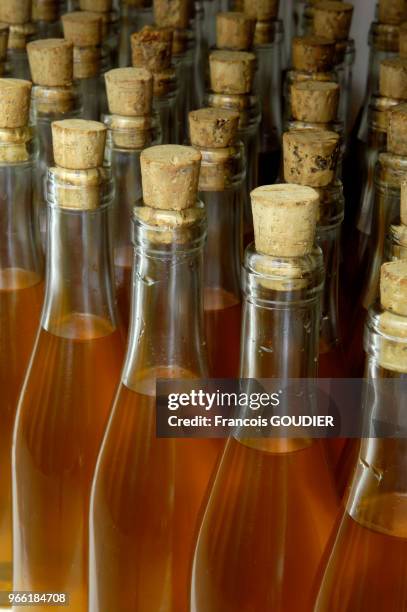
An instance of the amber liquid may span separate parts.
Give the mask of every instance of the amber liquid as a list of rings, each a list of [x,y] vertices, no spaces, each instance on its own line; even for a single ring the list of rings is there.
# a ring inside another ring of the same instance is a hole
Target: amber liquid
[[[15,590],[58,592],[68,592],[70,599],[70,610],[85,612],[87,608],[88,532],[88,513],[90,488],[98,452],[120,373],[123,355],[123,335],[107,321],[92,315],[72,314],[52,324],[53,334],[41,328],[19,406],[16,427],[14,457],[14,474],[15,567],[14,586]],[[27,612],[40,612],[49,608],[45,605],[27,606]]]
[[[389,528],[387,532],[381,532],[369,527],[368,520],[358,522],[346,513],[334,542],[334,546],[329,558],[315,608],[315,612],[404,612],[407,608],[407,502],[405,494],[388,494],[368,499],[360,510],[366,519],[379,507]]]
[[[11,590],[12,576],[12,539],[11,498],[11,449],[12,433],[19,394],[38,328],[43,296],[43,284],[41,279],[36,273],[18,268],[0,269],[0,387],[1,391],[0,410],[0,591]]]
[[[174,439],[160,439],[156,437],[154,381],[139,383],[140,392],[134,392],[122,384],[117,395],[107,435],[100,458],[94,488],[91,517],[95,543],[91,569],[92,584],[90,606],[91,612],[189,612],[188,595],[193,549],[202,505],[222,447],[220,440]],[[160,374],[166,377],[173,376],[175,372],[165,369]],[[184,373],[179,374],[182,378],[191,377]]]
[[[221,289],[205,288],[204,295],[204,310],[205,330],[208,352],[209,374],[211,378],[238,378],[239,370],[241,324],[241,303],[236,296]]]
[[[129,327],[132,287],[131,283],[132,279],[132,247],[123,247],[115,250],[115,279],[117,306],[120,319],[125,330],[127,331]]]
[[[338,502],[322,443],[317,441],[259,439],[244,443],[231,438],[227,444],[206,511],[197,546],[193,571],[191,612],[307,612],[312,610],[311,603],[312,588],[323,553],[334,524],[338,508]]]

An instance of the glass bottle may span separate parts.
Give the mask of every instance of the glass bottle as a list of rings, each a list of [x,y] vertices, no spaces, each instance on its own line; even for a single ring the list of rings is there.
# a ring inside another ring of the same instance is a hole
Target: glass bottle
[[[385,249],[385,261],[402,260],[407,259],[407,183],[404,179],[401,181],[400,214],[400,223],[391,225],[388,234]]]
[[[381,306],[375,306],[370,309],[366,325],[365,337],[367,386],[364,399],[364,411],[369,420],[370,436],[363,439],[345,511],[327,559],[315,605],[314,612],[382,612],[397,612],[407,607],[406,572],[407,564],[406,497],[406,468],[407,444],[404,434],[406,426],[405,387],[407,368],[406,351],[407,325],[407,262],[393,262],[383,265],[381,272]],[[401,433],[401,437],[379,437],[376,426],[381,423],[387,425],[388,430]]]
[[[32,20],[36,25],[38,39],[54,38],[62,36],[62,30],[59,18],[58,4],[58,0],[32,0]]]
[[[132,64],[136,67],[144,67],[153,74],[153,104],[159,115],[162,134],[162,140],[163,144],[176,143],[178,132],[178,118],[177,111],[178,83],[175,70],[171,63],[173,34],[172,30],[147,26],[139,32],[134,33],[131,37],[132,55]]]
[[[312,585],[336,516],[338,502],[321,440],[305,438],[249,438],[237,430],[228,440],[214,482],[199,531],[192,571],[191,612],[245,612],[271,609],[276,612],[309,611]],[[246,249],[243,273],[244,304],[240,377],[259,379],[280,378],[283,384],[289,378],[313,378],[316,374],[321,295],[323,279],[323,264],[320,249],[313,247],[318,197],[313,189],[294,185],[276,185],[257,188],[252,194],[255,235],[255,249],[252,244]]]
[[[31,83],[12,79],[0,79],[0,189],[2,202],[0,210],[0,382],[1,386],[0,427],[0,591],[10,591],[12,587],[11,459],[12,433],[18,398],[38,327],[43,296],[43,265],[33,204],[36,151],[32,130],[28,126]]]
[[[78,86],[83,103],[81,116],[85,119],[98,121],[105,106],[104,86],[102,91],[102,83],[100,78],[101,70],[101,49],[103,21],[100,14],[86,11],[76,11],[62,16],[62,23],[64,34],[64,38],[73,44],[73,74]]]
[[[7,52],[8,46],[9,28],[8,24],[0,24],[0,77],[3,77],[7,75]]]
[[[119,20],[117,12],[114,10],[112,0],[80,0],[80,10],[95,12],[102,18],[102,48],[101,52],[102,58],[102,73],[108,70],[118,66],[119,38]]]
[[[69,593],[69,607],[80,612],[87,611],[88,519],[91,482],[99,449],[107,422],[115,388],[119,379],[124,351],[123,335],[117,326],[113,286],[109,221],[113,187],[108,171],[102,167],[106,128],[102,124],[76,119],[53,122],[54,157],[57,165],[49,170],[47,195],[49,203],[46,294],[39,333],[18,405],[13,448],[13,484],[14,590]],[[47,605],[27,605],[27,610],[46,611]]]
[[[208,350],[209,374],[211,378],[238,378],[241,320],[240,272],[242,244],[243,198],[242,188],[245,174],[245,164],[243,144],[236,141],[239,118],[238,113],[221,109],[206,108],[191,112],[189,117],[191,144],[201,152],[202,159],[198,190],[200,200],[204,201],[208,222],[208,233],[204,261],[204,315],[206,338]]]
[[[253,226],[249,195],[251,190],[258,185],[258,161],[259,127],[261,116],[259,102],[257,96],[252,94],[253,81],[255,68],[255,57],[253,53],[233,51],[224,51],[218,50],[212,52],[209,57],[210,65],[210,76],[211,90],[207,97],[208,106],[216,108],[222,108],[239,112],[240,117],[238,135],[238,139],[243,142],[245,149],[245,157],[247,161],[244,194],[243,214],[244,218],[243,235],[244,244],[251,242],[253,235]]]
[[[121,68],[107,72],[105,78],[110,114],[104,116],[103,120],[108,129],[106,149],[106,159],[111,168],[116,187],[113,208],[113,256],[118,310],[126,331],[129,326],[131,290],[131,272],[133,256],[132,239],[132,215],[134,204],[142,197],[141,188],[141,178],[140,157],[142,150],[150,145],[159,143],[161,136],[158,118],[152,114],[152,75],[144,68]]]
[[[154,21],[153,17],[152,4],[150,0],[122,0],[120,14],[119,39],[119,67],[127,67],[131,65],[132,61],[131,38],[132,34],[143,29],[145,25],[152,26]]]
[[[351,337],[348,342],[348,352],[349,362],[355,375],[361,375],[363,368],[363,332],[367,311],[370,306],[376,299],[378,294],[380,267],[384,260],[386,239],[390,226],[398,221],[400,212],[400,186],[407,170],[407,149],[405,143],[407,124],[407,105],[401,104],[393,108],[388,114],[387,151],[379,154],[379,159],[376,167],[374,181],[374,206],[372,214],[371,234],[367,254],[367,263],[363,279],[360,285],[360,291],[356,309],[354,311]]]
[[[346,2],[337,2],[326,1],[318,2],[313,8],[313,31],[316,36],[323,36],[335,41],[336,53],[335,64],[341,91],[339,114],[340,119],[343,121],[346,135],[349,133],[350,125],[350,107],[352,88],[352,71],[355,58],[355,48],[354,41],[349,38],[349,34],[353,12],[353,5]]]
[[[31,20],[31,0],[3,0],[0,4],[0,23],[9,25],[8,48],[7,58],[8,62],[8,71],[9,75],[15,78],[29,80],[30,76],[28,61],[26,50],[26,44],[33,39],[36,33],[36,26]]]
[[[141,155],[144,206],[135,207],[132,319],[126,359],[112,414],[99,458],[92,491],[91,516],[90,611],[165,610],[169,612],[188,612],[189,571],[200,509],[219,456],[220,440],[162,439],[155,436],[155,384],[158,377],[187,379],[206,376],[207,370],[203,326],[202,279],[202,256],[206,227],[204,206],[196,202],[200,154],[189,147],[167,145],[145,149]]]
[[[81,110],[81,100],[77,89],[73,84],[73,48],[71,43],[62,39],[35,40],[27,45],[27,51],[30,65],[31,77],[34,84],[32,92],[31,115],[31,122],[35,125],[39,144],[39,154],[37,162],[36,185],[36,205],[43,248],[46,246],[47,208],[45,192],[47,169],[54,165],[52,141],[51,123],[56,120],[79,117]]]

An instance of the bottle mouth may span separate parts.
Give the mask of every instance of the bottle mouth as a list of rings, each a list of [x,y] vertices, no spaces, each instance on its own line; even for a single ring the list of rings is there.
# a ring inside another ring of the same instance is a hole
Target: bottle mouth
[[[234,144],[224,148],[206,148],[196,147],[200,152],[202,156],[199,181],[199,191],[223,191],[240,186],[246,174],[244,144],[239,141]]]
[[[32,163],[38,154],[38,148],[34,128],[30,126],[19,128],[0,128],[0,165],[20,165],[23,163]]]
[[[383,51],[391,53],[398,54],[399,48],[399,26],[392,24],[382,24],[378,22],[372,22],[369,34],[369,45],[378,51]]]
[[[110,167],[105,166],[103,167],[86,170],[71,170],[58,167],[52,167],[48,169],[46,187],[46,199],[49,206],[53,208],[68,210],[75,212],[96,212],[111,205],[114,195],[114,182],[112,178]]]
[[[239,112],[240,117],[239,122],[239,131],[257,129],[261,119],[261,113],[259,100],[257,96],[250,94],[226,94],[210,92],[207,96],[207,106],[233,110]]]
[[[384,310],[378,302],[369,308],[364,333],[364,347],[365,351],[375,362],[386,370],[407,374],[407,317],[401,315],[390,311]]]
[[[133,150],[141,150],[147,146],[151,146],[160,142],[162,137],[160,119],[157,111],[154,109],[151,115],[130,117],[117,115],[102,115],[102,122],[108,127],[107,152],[111,148],[124,151]]]

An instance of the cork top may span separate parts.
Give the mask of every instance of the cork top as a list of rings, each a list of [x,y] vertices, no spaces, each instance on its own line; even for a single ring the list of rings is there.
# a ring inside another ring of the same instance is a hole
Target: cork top
[[[167,27],[171,28],[184,29],[188,28],[190,16],[190,6],[188,0],[153,0],[154,16],[154,20],[157,25],[161,27]]]
[[[30,42],[27,46],[27,50],[32,80],[36,85],[54,87],[65,86],[71,84],[73,79],[73,47],[72,43],[63,39],[46,39]]]
[[[163,210],[180,210],[192,207],[196,205],[201,155],[195,148],[178,145],[157,145],[143,150],[140,157],[142,178],[143,198],[145,205]]]
[[[379,71],[379,86],[380,94],[385,97],[403,100],[403,99],[407,99],[407,59],[396,57],[381,61]]]
[[[215,93],[232,94],[249,94],[252,88],[256,62],[256,56],[252,53],[241,51],[214,51],[209,56],[211,88]]]
[[[128,68],[119,68],[108,71],[105,75],[106,90],[107,94],[109,109],[112,114],[128,116],[135,116],[150,115],[152,106],[153,86],[152,74],[144,68],[130,67]]]
[[[0,21],[9,24],[24,24],[31,21],[31,0],[1,0],[0,5]]]
[[[337,119],[339,100],[340,88],[337,83],[326,81],[301,81],[294,82],[291,88],[291,101],[292,115],[297,121],[301,121],[315,123],[330,123]]]
[[[76,47],[91,47],[100,45],[102,37],[103,20],[99,13],[80,11],[68,13],[61,17],[63,26],[64,38],[71,42]]]
[[[336,41],[345,40],[348,38],[350,29],[353,11],[353,5],[349,3],[345,2],[326,0],[316,4],[314,8],[314,33],[318,36],[325,36]]]
[[[131,35],[132,59],[133,66],[142,66],[153,72],[162,71],[169,69],[171,65],[172,51],[173,33],[171,30],[160,28],[154,28],[150,26],[146,26],[141,30]]]
[[[106,128],[103,124],[98,122],[79,119],[67,119],[69,120],[56,121],[52,123],[53,148],[55,163],[60,167],[71,170],[86,170],[101,167],[103,164],[106,135]]]
[[[405,180],[401,182],[401,194],[400,211],[400,215],[401,223],[406,226],[407,226],[407,180]]]
[[[11,78],[0,78],[0,128],[9,128],[13,129],[27,126],[29,119],[31,89],[32,85],[30,81]]]
[[[318,193],[312,188],[291,184],[274,185],[258,187],[251,192],[251,196],[256,250],[260,253],[273,256],[290,257],[302,256],[311,252],[314,245],[318,206]]]
[[[340,136],[335,132],[324,130],[293,130],[283,134],[284,177],[287,182],[314,187],[324,187],[332,183],[335,179],[337,162],[340,150]]]
[[[399,104],[391,109],[388,114],[387,143],[387,150],[396,155],[407,156],[407,104]]]
[[[407,261],[395,261],[383,264],[381,268],[380,281],[380,299],[382,307],[387,310],[403,316],[407,316]]]
[[[406,13],[405,0],[379,0],[378,7],[378,19],[380,23],[387,24],[400,24],[406,17]]]
[[[313,36],[305,36],[303,37],[294,37],[292,44],[292,54],[293,68],[298,71],[315,72],[327,72],[331,70],[335,62],[335,42],[328,38]]]
[[[83,11],[88,11],[102,13],[107,13],[112,11],[112,7],[113,5],[112,0],[80,0],[80,9]]]
[[[241,51],[247,50],[251,48],[253,44],[255,25],[255,21],[248,18],[243,12],[223,12],[216,15],[216,45],[218,49],[225,49]]]
[[[235,142],[239,121],[239,113],[227,109],[207,108],[203,108],[189,113],[189,124],[191,144],[198,147],[221,148],[228,147]]]
[[[263,21],[268,21],[277,19],[278,15],[279,7],[279,0],[244,0],[243,5],[245,14],[250,18],[254,20]]]

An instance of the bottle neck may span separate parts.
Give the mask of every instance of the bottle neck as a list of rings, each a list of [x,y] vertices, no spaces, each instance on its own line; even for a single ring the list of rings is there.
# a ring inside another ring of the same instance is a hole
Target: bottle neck
[[[271,257],[258,254],[252,246],[246,249],[243,271],[243,285],[244,303],[241,356],[241,378],[312,378],[316,376],[319,335],[321,294],[324,274],[322,253],[317,247],[311,254],[301,257],[283,258]]]
[[[364,411],[370,430],[369,436],[362,440],[360,452],[347,505],[348,511],[355,520],[369,525],[374,530],[401,537],[407,537],[407,530],[405,524],[405,499],[407,492],[407,441],[405,435],[407,428],[406,407],[407,353],[407,319],[376,306],[370,309],[365,330],[365,349],[367,353],[366,375],[367,381],[364,399]],[[379,437],[378,426],[390,436],[394,431],[394,437]]]
[[[205,208],[201,205],[180,213],[173,211],[162,211],[144,206],[135,208],[134,219],[134,250],[131,317],[129,341],[123,375],[123,383],[132,388],[137,388],[138,381],[155,378],[159,372],[176,372],[179,377],[203,376],[207,374],[206,352],[203,331],[202,267],[204,241],[206,236]]]
[[[42,326],[49,332],[60,336],[73,338],[82,337],[84,332],[91,337],[97,328],[99,335],[104,335],[103,330],[109,333],[117,326],[117,321],[113,285],[113,278],[111,248],[111,234],[109,225],[110,211],[113,194],[112,182],[106,170],[66,172],[58,168],[50,168],[48,175],[47,193],[48,205],[48,231],[46,289],[46,294],[42,318]],[[92,183],[81,184],[81,178],[86,181],[89,177],[85,172],[92,173]]]
[[[38,282],[43,274],[43,263],[38,230],[33,203],[34,191],[36,154],[32,140],[22,143],[1,142],[1,137],[6,132],[18,132],[15,130],[0,130],[0,183],[1,203],[0,226],[0,267],[5,276],[2,281],[3,288],[12,288],[17,280],[17,276],[28,272],[34,282]],[[21,161],[7,162],[7,159],[21,159]],[[19,130],[20,135],[23,136],[23,130]],[[16,133],[17,141],[21,139]],[[27,131],[27,139],[31,132]]]

